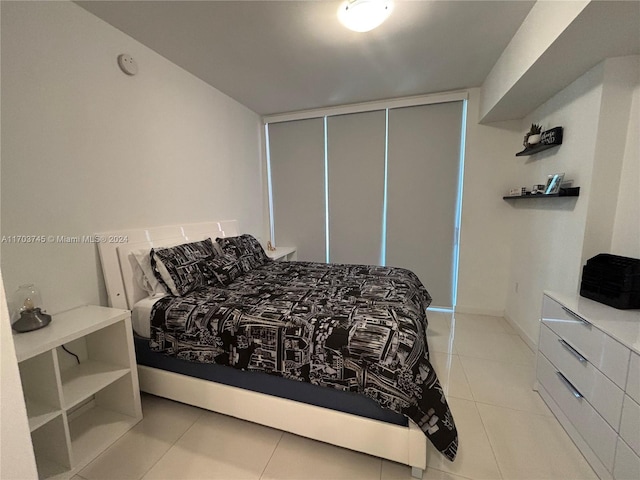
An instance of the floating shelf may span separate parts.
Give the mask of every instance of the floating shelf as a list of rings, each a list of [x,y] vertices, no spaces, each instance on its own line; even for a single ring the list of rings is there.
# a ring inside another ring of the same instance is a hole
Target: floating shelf
[[[560,145],[558,144],[549,145],[545,144],[539,144],[534,147],[526,148],[522,151],[515,154],[515,156],[529,156],[543,151],[554,147],[558,147]]]
[[[533,194],[513,196],[503,196],[503,200],[528,199],[550,198],[569,197],[578,197],[579,195],[580,187],[574,187],[570,188],[561,188],[559,193],[553,194]]]

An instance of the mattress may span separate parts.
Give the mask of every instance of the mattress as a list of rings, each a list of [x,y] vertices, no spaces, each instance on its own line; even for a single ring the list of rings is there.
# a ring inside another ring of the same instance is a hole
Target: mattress
[[[149,339],[150,335],[150,325],[151,311],[154,304],[165,295],[156,295],[158,296],[144,298],[135,304],[132,309],[132,327],[137,336]]]

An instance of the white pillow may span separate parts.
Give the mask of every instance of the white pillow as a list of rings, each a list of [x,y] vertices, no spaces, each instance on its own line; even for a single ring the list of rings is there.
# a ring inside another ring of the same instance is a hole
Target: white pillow
[[[153,297],[153,296],[167,293],[165,287],[157,280],[151,267],[150,256],[151,247],[138,250],[130,253],[134,258],[138,267],[135,271],[135,279],[139,286]]]
[[[164,295],[168,293],[165,287],[158,280],[155,275],[151,265],[150,252],[152,248],[159,248],[170,247],[190,242],[183,238],[175,238],[152,243],[155,245],[131,251],[130,253],[134,258],[139,268],[134,272],[137,284],[151,296]]]

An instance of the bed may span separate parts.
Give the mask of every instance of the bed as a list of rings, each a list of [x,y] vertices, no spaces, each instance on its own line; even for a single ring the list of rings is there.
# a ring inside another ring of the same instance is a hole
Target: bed
[[[180,278],[170,289],[175,295],[157,295],[152,298],[141,288],[135,258],[137,252],[184,243],[220,238],[225,249],[232,246],[239,233],[235,220],[102,233],[99,249],[110,306],[132,310],[141,390],[146,392],[412,466],[412,476],[421,478],[426,465],[427,436],[448,459],[456,458],[457,432],[443,393],[428,360],[426,341],[426,307],[431,298],[410,271],[371,266],[314,264],[306,262],[266,262],[249,266],[241,264],[222,285],[212,281],[208,287],[180,293]],[[401,364],[416,365],[411,376]]]

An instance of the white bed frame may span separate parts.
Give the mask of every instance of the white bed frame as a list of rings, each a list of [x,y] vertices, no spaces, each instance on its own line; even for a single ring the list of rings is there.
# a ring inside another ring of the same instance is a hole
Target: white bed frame
[[[426,454],[427,442],[425,433],[410,419],[407,427],[400,426],[239,388],[144,366],[138,366],[140,387],[142,391],[295,434],[411,466],[413,477],[421,478],[426,466]],[[131,309],[133,305],[148,295],[135,282],[129,252],[145,247],[150,248],[178,240],[195,241],[203,239],[239,235],[238,225],[235,220],[227,221],[157,227],[144,229],[133,229],[99,234],[102,240],[98,245],[109,302],[112,307]]]

